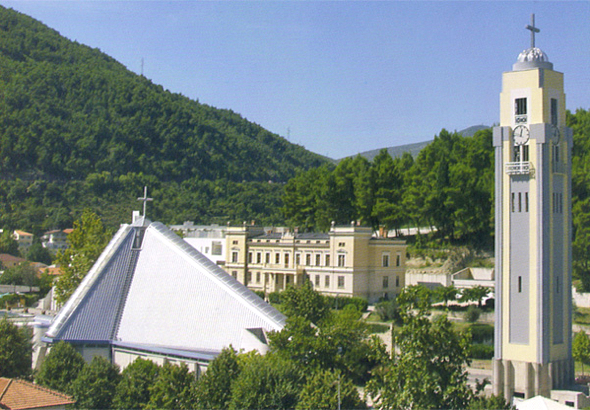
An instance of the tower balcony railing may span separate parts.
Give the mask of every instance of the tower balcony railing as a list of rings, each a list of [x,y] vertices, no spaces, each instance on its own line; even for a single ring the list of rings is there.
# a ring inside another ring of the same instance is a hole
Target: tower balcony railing
[[[531,174],[533,171],[532,163],[523,161],[522,162],[518,162],[509,162],[505,163],[505,170],[506,174],[511,175],[522,175]]]

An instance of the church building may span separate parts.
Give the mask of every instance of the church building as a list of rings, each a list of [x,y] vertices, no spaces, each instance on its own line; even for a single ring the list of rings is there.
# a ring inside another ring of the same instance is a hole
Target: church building
[[[268,332],[282,330],[286,317],[257,296],[161,223],[148,221],[136,211],[133,223],[122,225],[82,282],[58,314],[45,335],[44,341],[50,344],[65,341],[73,345],[88,361],[99,354],[124,368],[139,357],[161,364],[165,362],[185,363],[197,374],[226,347],[232,346],[236,350],[266,352],[268,348],[266,336]]]
[[[526,27],[531,33],[531,47],[521,52],[511,71],[503,73],[500,100],[500,126],[494,128],[493,141],[495,152],[495,214],[496,313],[493,391],[509,400],[516,398],[526,399],[539,395],[551,398],[552,391],[566,389],[573,381],[574,372],[571,348],[572,336],[572,314],[571,281],[572,259],[571,170],[572,132],[566,125],[564,75],[554,69],[546,54],[535,46],[535,35],[540,30],[535,26],[533,14],[531,25]]]

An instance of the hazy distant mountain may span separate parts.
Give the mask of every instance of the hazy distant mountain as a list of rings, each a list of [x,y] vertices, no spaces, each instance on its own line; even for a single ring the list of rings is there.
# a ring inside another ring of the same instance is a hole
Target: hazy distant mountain
[[[421,150],[432,142],[432,140],[391,147],[386,148],[389,154],[394,158],[403,155],[403,153],[407,152],[411,153],[415,158]],[[489,128],[488,126],[482,125],[475,125],[462,130],[457,133],[467,137],[471,137],[478,131]],[[363,152],[352,156],[360,155],[366,158],[370,161],[380,152],[382,148]],[[334,162],[338,162],[342,159],[339,159]]]

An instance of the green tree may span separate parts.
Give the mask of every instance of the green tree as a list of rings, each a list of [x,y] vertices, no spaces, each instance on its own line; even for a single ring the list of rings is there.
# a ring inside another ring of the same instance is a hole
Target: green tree
[[[331,312],[323,296],[314,290],[310,281],[306,280],[299,285],[292,285],[287,287],[281,294],[281,307],[286,316],[299,316],[305,318],[313,323],[317,323],[327,316]]]
[[[5,316],[0,322],[0,377],[17,378],[28,377],[31,371],[31,366],[32,356],[31,335],[26,327],[20,328],[10,322]]]
[[[17,256],[19,255],[18,242],[14,238],[11,230],[5,228],[0,235],[0,253],[11,254],[9,255]]]
[[[576,334],[572,343],[572,354],[574,359],[582,364],[582,372],[584,375],[584,364],[590,364],[590,338],[585,331],[581,331]]]
[[[204,409],[227,409],[231,398],[231,387],[232,383],[238,376],[241,370],[239,364],[237,352],[231,347],[223,349],[221,353],[210,363],[204,375],[198,380],[196,392],[198,407]]]
[[[46,387],[70,394],[72,393],[72,384],[82,369],[84,368],[85,362],[81,354],[77,352],[71,344],[61,341],[51,347],[51,349],[43,361],[35,378],[36,383]]]
[[[118,409],[145,409],[150,399],[150,387],[153,386],[157,379],[159,371],[159,366],[150,360],[138,358],[121,372],[121,379],[116,388],[114,397],[112,403],[112,407]]]
[[[56,256],[56,263],[60,266],[63,273],[56,281],[55,286],[55,293],[56,301],[60,303],[65,303],[78,286],[90,269],[110,239],[110,234],[105,229],[100,218],[94,213],[86,209],[78,220],[74,222],[74,229],[68,236],[67,241],[69,245],[68,249],[59,252]]]
[[[150,389],[150,399],[145,409],[192,409],[196,407],[195,388],[195,375],[189,371],[186,364],[177,365],[166,362],[160,369],[157,379]]]
[[[5,270],[3,274],[0,277],[0,284],[14,285],[21,286],[28,286],[30,287],[39,285],[39,279],[36,270],[28,263],[22,263],[12,267]]]
[[[233,410],[248,409],[293,409],[297,404],[299,393],[304,381],[304,376],[301,369],[292,362],[269,353],[264,356],[254,355],[248,357],[243,366],[242,370],[232,386],[232,396],[228,408]]]
[[[434,289],[434,296],[442,301],[446,310],[449,301],[456,300],[456,297],[460,291],[452,285],[449,286],[441,286]]]
[[[72,384],[71,391],[77,402],[77,407],[85,409],[107,409],[112,407],[112,402],[117,386],[120,381],[121,377],[118,366],[111,364],[106,358],[99,356],[95,356],[92,361],[84,366]]]
[[[321,370],[312,375],[301,389],[296,409],[321,409],[330,410],[342,408],[345,409],[365,409],[366,405],[359,396],[359,392],[350,380],[341,376],[340,372],[335,372],[328,370]]]
[[[483,298],[485,298],[490,292],[490,288],[479,285],[469,288],[464,288],[461,293],[461,300],[469,302],[470,301],[474,301],[478,303],[478,307],[481,308]]]
[[[25,256],[28,261],[35,262],[39,262],[43,263],[47,265],[52,265],[52,256],[50,252],[46,248],[42,246],[40,242],[36,241],[31,246],[28,250]]]
[[[403,324],[395,338],[396,348],[389,360],[375,372],[375,377],[369,381],[366,389],[378,407],[384,409],[441,408],[466,408],[474,396],[467,382],[468,375],[466,367],[469,363],[470,336],[456,332],[445,315],[438,316],[433,322],[429,321],[430,304],[421,287],[410,287],[403,290],[398,299]]]

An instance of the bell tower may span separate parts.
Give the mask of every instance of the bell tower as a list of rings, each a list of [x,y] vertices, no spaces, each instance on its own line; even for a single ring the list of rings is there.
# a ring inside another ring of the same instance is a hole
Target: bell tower
[[[495,236],[496,304],[495,347],[493,392],[510,400],[514,397],[527,399],[539,395],[549,397],[551,389],[562,389],[573,382],[573,363],[571,351],[571,270],[572,264],[571,247],[572,227],[571,210],[571,166],[572,132],[565,125],[565,98],[562,73],[553,70],[553,66],[544,52],[535,46],[535,35],[540,30],[535,26],[533,14],[531,24],[525,27],[531,31],[531,47],[521,53],[511,71],[503,73],[500,100],[500,125],[493,129],[493,141],[495,152]]]

